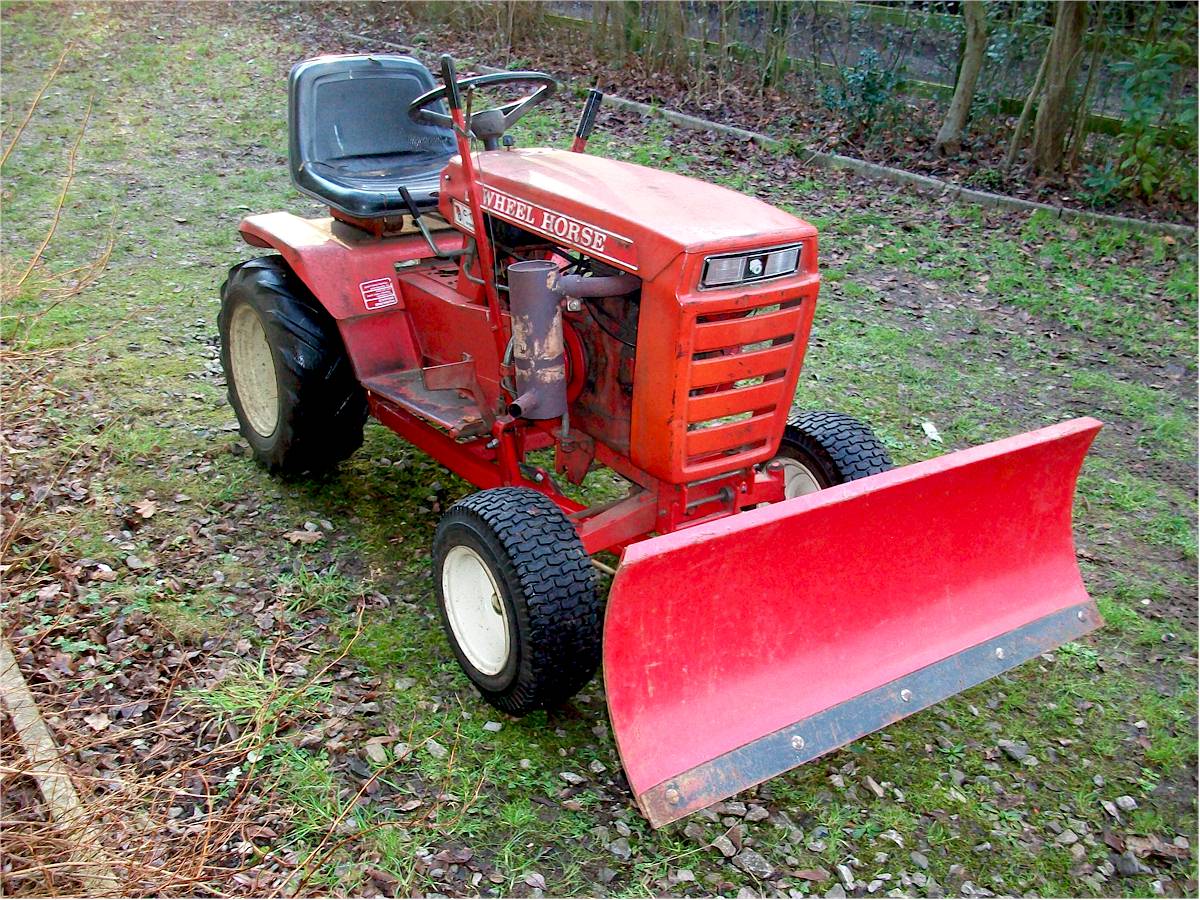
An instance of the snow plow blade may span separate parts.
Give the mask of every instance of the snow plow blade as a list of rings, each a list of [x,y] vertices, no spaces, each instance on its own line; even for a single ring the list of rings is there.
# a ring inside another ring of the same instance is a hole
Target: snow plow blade
[[[636,543],[627,548],[610,590],[604,635],[604,677],[612,725],[629,784],[652,825],[661,826],[845,745],[1093,630],[1103,623],[1079,576],[1072,535],[1072,504],[1078,471],[1101,422],[1081,418]]]

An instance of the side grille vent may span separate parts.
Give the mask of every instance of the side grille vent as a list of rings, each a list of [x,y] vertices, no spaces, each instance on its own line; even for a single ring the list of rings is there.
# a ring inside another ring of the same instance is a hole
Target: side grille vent
[[[795,337],[801,321],[801,299],[755,307],[706,311],[696,316],[692,337],[692,354],[687,406],[686,460],[689,466],[760,450],[774,437],[776,416],[790,405],[791,381],[786,377],[796,355]]]

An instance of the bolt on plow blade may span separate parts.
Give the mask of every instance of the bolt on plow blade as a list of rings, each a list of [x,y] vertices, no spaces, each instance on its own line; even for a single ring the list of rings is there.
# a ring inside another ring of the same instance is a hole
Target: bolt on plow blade
[[[610,591],[605,625],[604,675],[611,720],[626,774],[640,806],[652,824],[658,827],[880,729],[1096,628],[1102,621],[1079,576],[1071,530],[1074,488],[1079,469],[1100,422],[1083,418],[958,452],[634,544],[627,549]]]

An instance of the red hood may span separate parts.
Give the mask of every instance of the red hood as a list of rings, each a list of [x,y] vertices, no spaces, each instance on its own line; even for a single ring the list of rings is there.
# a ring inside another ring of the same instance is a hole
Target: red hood
[[[765,247],[798,241],[816,234],[814,226],[763,202],[716,185],[667,172],[587,154],[541,148],[536,149],[484,151],[476,156],[481,184],[485,187],[484,208],[498,217],[549,236],[588,255],[601,257],[651,280],[681,252],[720,252]],[[455,221],[454,200],[465,201],[465,186],[460,163],[456,156],[447,166],[440,206],[448,221]]]

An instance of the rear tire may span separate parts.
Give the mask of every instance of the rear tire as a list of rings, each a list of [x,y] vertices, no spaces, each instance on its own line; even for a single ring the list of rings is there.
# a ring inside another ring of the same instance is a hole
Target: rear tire
[[[595,674],[601,655],[603,605],[596,589],[593,567],[571,522],[549,497],[528,488],[505,487],[480,491],[455,504],[438,523],[433,550],[433,576],[440,617],[460,666],[488,703],[514,716],[561,704],[583,687]]]
[[[334,321],[280,256],[254,258],[233,268],[221,290],[222,304],[218,322],[221,342],[221,359],[228,387],[228,398],[237,415],[241,433],[250,445],[255,457],[271,471],[282,475],[319,474],[332,468],[361,445],[367,410],[365,394],[357,380]]]
[[[786,498],[795,497],[892,469],[893,463],[886,449],[870,427],[851,416],[834,412],[807,412],[794,411],[789,420],[775,460],[784,466]]]

